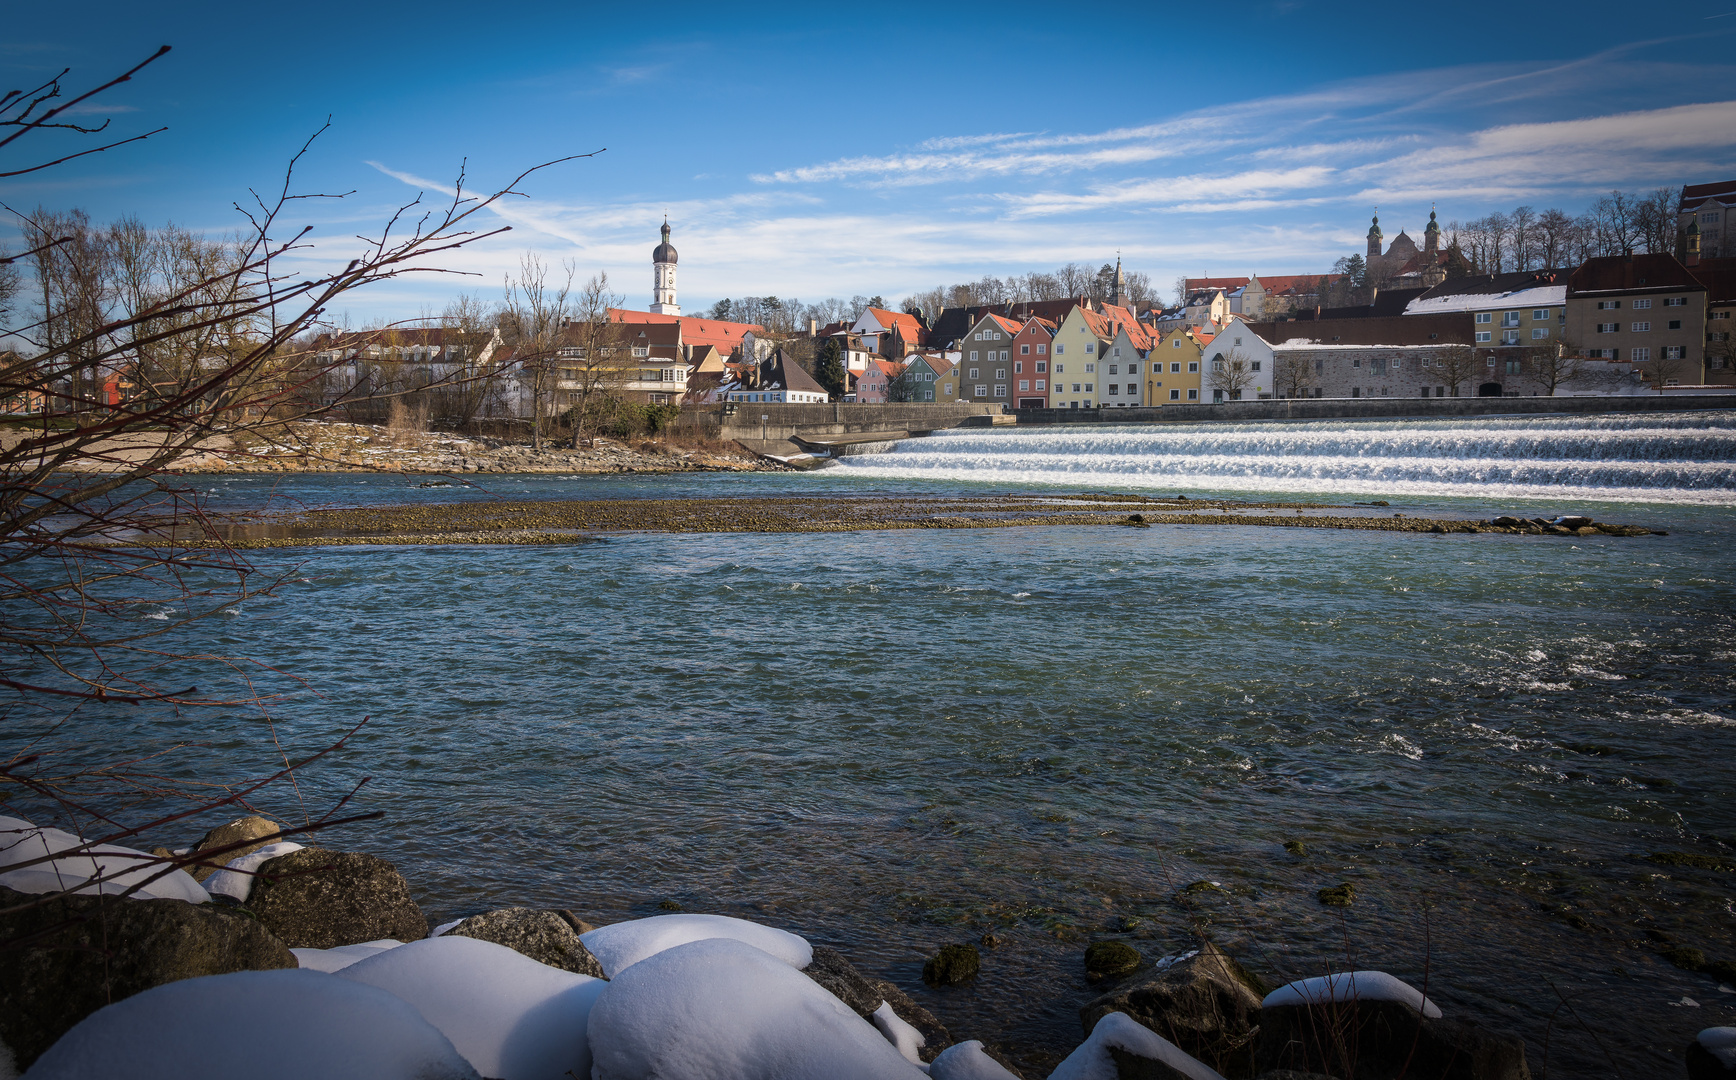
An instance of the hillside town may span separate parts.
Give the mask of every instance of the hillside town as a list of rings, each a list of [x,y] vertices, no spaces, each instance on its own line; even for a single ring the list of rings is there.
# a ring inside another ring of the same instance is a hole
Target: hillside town
[[[1674,201],[1673,246],[1662,189],[1653,200],[1652,227],[1604,227],[1600,246],[1580,239],[1576,265],[1556,265],[1576,247],[1560,238],[1574,226],[1556,210],[1528,223],[1529,209],[1444,229],[1431,209],[1420,244],[1402,229],[1388,242],[1376,211],[1364,248],[1319,274],[1184,277],[1167,302],[1118,260],[1093,273],[1076,263],[1057,273],[911,295],[897,309],[878,296],[805,307],[769,297],[720,301],[703,315],[684,314],[678,299],[679,254],[667,219],[652,253],[652,294],[646,310],[629,309],[601,277],[537,310],[459,305],[439,318],[316,337],[293,365],[309,407],[367,423],[409,411],[422,423],[595,418],[632,408],[781,403],[980,403],[1012,410],[1112,410],[1289,398],[1453,398],[1713,393],[1736,384],[1731,322],[1736,306],[1736,251],[1723,232],[1736,197],[1736,180],[1683,186]],[[130,398],[153,378],[117,366],[96,393],[113,404]],[[13,415],[37,411],[39,401],[4,402]]]

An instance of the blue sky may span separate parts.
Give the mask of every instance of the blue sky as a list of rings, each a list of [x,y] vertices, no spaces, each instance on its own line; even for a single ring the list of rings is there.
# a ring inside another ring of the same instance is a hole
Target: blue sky
[[[723,296],[894,296],[955,281],[1115,258],[1166,286],[1176,275],[1317,272],[1360,246],[1375,203],[1389,238],[1403,227],[1418,235],[1433,203],[1445,222],[1525,203],[1579,211],[1602,191],[1720,180],[1736,173],[1736,0],[1655,9],[1597,3],[1403,5],[1252,0],[1228,7],[885,6],[871,10],[819,6],[304,4],[288,9],[222,4],[43,4],[12,18],[0,54],[7,89],[73,67],[72,86],[108,78],[167,42],[175,51],[99,103],[121,134],[168,126],[148,141],[0,186],[8,206],[83,207],[101,221],[127,212],[215,232],[236,227],[232,203],[281,184],[283,163],[329,115],[333,124],[309,152],[299,189],[352,194],[298,208],[315,230],[309,261],[342,260],[405,199],[446,187],[466,161],[473,188],[493,186],[542,160],[607,148],[605,154],[538,173],[502,213],[515,231],[443,261],[476,277],[415,279],[352,297],[351,320],[412,316],[464,289],[494,300],[523,249],[578,264],[580,278],[603,268],[633,307],[649,303],[649,252],[666,209],[681,253],[681,303],[691,312]]]

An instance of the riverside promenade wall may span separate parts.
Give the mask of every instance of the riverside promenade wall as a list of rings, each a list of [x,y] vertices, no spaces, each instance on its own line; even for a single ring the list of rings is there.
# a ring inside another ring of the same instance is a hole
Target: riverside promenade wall
[[[1088,410],[1022,409],[1015,414],[1017,425],[1091,424],[1095,423],[1242,422],[1275,420],[1376,419],[1438,419],[1545,414],[1568,415],[1694,411],[1736,408],[1736,392],[1729,394],[1598,397],[1339,398],[1277,399],[1206,404]]]
[[[892,438],[958,427],[978,418],[1003,416],[1003,407],[998,404],[972,403],[904,403],[870,404],[840,403],[818,404],[736,403],[732,414],[722,405],[684,406],[675,428],[738,442],[761,453],[791,454],[803,451],[799,442],[826,443],[876,435]],[[990,423],[988,419],[977,419],[976,423]]]

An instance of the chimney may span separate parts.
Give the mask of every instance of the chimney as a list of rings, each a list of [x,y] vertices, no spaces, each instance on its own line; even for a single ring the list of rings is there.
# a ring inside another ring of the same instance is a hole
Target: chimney
[[[1624,249],[1625,260],[1631,263],[1633,259],[1633,249],[1630,247]]]
[[[809,338],[817,337],[818,325],[817,319],[813,318],[809,318]]]

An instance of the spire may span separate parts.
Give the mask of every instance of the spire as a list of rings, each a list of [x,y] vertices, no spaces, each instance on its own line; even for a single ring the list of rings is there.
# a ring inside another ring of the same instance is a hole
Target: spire
[[[1367,234],[1367,258],[1380,258],[1383,236],[1379,225],[1378,208],[1376,206],[1372,224]]]

